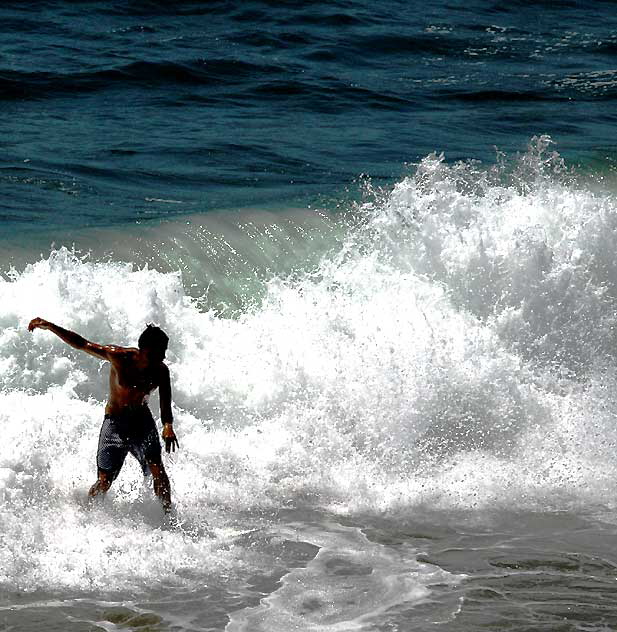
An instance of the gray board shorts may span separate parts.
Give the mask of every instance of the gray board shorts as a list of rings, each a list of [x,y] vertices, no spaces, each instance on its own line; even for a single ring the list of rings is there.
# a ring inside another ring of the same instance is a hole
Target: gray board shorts
[[[116,478],[129,451],[137,459],[145,475],[149,473],[149,464],[161,464],[161,446],[154,420],[148,407],[144,405],[136,408],[128,408],[120,414],[110,415],[106,414],[100,431],[97,456],[97,467],[111,475],[112,480]]]

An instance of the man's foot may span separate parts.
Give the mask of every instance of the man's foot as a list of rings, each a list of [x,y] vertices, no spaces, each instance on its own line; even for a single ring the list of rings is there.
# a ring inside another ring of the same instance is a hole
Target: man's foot
[[[150,471],[153,477],[153,486],[154,492],[161,502],[166,515],[172,508],[170,483],[164,467],[161,463],[150,463],[149,465]]]
[[[163,527],[167,529],[174,530],[182,530],[182,524],[175,507],[170,505],[166,508],[164,507]]]
[[[96,482],[92,485],[88,493],[89,498],[93,498],[102,494],[104,495],[110,488],[113,480],[113,477],[104,470],[98,470],[98,478]]]

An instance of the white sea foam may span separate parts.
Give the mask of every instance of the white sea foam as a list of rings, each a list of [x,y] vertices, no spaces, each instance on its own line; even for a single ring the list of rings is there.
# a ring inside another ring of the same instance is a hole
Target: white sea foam
[[[485,170],[476,165],[447,165],[438,157],[428,157],[390,192],[373,192],[357,209],[344,244],[312,272],[267,282],[262,303],[232,320],[202,311],[183,286],[181,275],[114,262],[95,262],[62,248],[0,283],[0,425],[3,430],[0,470],[1,514],[0,581],[26,588],[66,586],[122,588],[147,583],[152,577],[181,579],[196,568],[238,568],[247,558],[221,545],[233,515],[307,504],[342,513],[407,513],[425,505],[436,509],[562,508],[610,504],[615,496],[617,387],[614,344],[617,266],[613,251],[617,221],[617,199],[609,192],[597,192],[574,182],[542,139],[513,165]],[[181,452],[168,463],[182,528],[164,533],[135,463],[127,463],[106,508],[88,513],[79,499],[95,476],[94,457],[106,390],[107,367],[69,348],[48,332],[27,333],[27,321],[39,314],[102,343],[133,344],[146,322],[158,322],[170,335],[169,362]],[[208,527],[215,537],[203,538]]]
[[[320,548],[318,553],[305,567],[294,569],[283,578],[280,587],[256,606],[232,614],[227,632],[259,631],[284,632],[291,630],[318,632],[328,632],[372,629],[371,623],[383,623],[384,612],[401,605],[414,605],[427,599],[432,584],[449,585],[456,584],[459,578],[437,567],[415,561],[416,551],[403,546],[393,548],[369,541],[359,530],[338,525],[323,525],[327,528],[311,529],[301,528],[302,538]],[[289,529],[288,537],[293,538],[296,533]]]

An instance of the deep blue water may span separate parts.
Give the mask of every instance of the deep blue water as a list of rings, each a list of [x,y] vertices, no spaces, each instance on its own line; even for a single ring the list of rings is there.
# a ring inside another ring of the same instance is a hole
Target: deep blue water
[[[242,206],[306,205],[316,200],[334,206],[364,173],[380,184],[392,182],[412,164],[433,151],[444,152],[448,161],[475,159],[492,162],[498,149],[508,153],[523,151],[534,134],[550,134],[561,154],[571,163],[611,166],[615,155],[614,126],[617,121],[617,10],[614,2],[545,1],[532,3],[454,0],[431,3],[388,1],[262,2],[7,2],[0,7],[0,215],[5,231],[102,225]]]

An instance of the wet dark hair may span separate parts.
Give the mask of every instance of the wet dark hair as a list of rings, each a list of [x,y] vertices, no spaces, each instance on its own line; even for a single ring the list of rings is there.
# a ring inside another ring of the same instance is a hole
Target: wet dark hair
[[[139,349],[149,348],[162,349],[167,349],[169,339],[166,333],[158,327],[152,324],[148,324],[145,330],[143,331],[138,340],[138,345]]]

